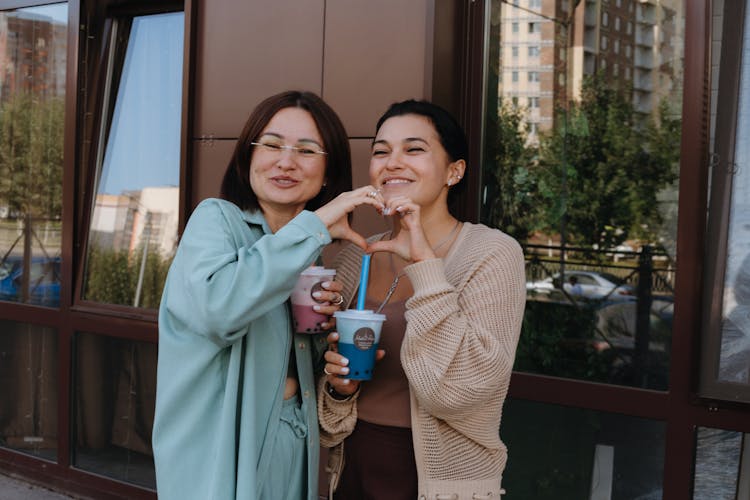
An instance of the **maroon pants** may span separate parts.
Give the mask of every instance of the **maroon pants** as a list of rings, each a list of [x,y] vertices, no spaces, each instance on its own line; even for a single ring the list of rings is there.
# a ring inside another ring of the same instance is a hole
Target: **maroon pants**
[[[344,447],[345,455],[345,467],[334,500],[415,500],[418,492],[417,473],[413,446],[411,429],[378,425],[358,420],[354,432],[346,439]]]

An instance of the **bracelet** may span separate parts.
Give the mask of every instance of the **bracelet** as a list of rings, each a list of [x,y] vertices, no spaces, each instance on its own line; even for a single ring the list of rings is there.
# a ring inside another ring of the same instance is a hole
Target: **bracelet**
[[[335,389],[330,383],[326,382],[325,385],[326,391],[330,397],[337,401],[345,401],[351,398],[354,395],[348,395],[342,394],[335,390]]]

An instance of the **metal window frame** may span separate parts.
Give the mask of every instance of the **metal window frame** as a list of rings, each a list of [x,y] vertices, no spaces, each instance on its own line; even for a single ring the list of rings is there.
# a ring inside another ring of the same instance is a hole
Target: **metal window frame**
[[[716,122],[712,159],[711,188],[708,211],[705,270],[705,290],[703,296],[703,316],[701,338],[701,363],[699,393],[703,398],[750,403],[750,384],[739,384],[716,380],[720,363],[725,280],[729,242],[729,229],[733,184],[739,98],[742,72],[743,42],[746,6],[746,0],[725,0],[724,7],[719,68]]]

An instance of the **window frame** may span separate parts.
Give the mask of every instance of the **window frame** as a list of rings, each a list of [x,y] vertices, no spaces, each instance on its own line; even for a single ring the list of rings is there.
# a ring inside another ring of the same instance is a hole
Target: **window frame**
[[[82,152],[83,167],[81,194],[77,199],[80,231],[77,236],[76,275],[72,309],[77,311],[88,312],[153,321],[157,320],[158,310],[124,305],[97,302],[83,297],[91,221],[94,211],[94,196],[104,149],[111,125],[111,117],[116,103],[120,74],[127,49],[127,43],[119,44],[116,51],[112,45],[118,36],[126,36],[130,28],[128,24],[124,33],[118,31],[118,25],[137,16],[185,11],[185,48],[189,42],[188,22],[189,18],[187,10],[192,0],[165,0],[154,4],[137,1],[129,4],[116,4],[105,10],[102,21],[104,35],[89,49],[98,55],[94,66],[105,70],[95,70],[82,77],[90,79],[87,88],[93,88],[91,99],[85,103],[81,114],[91,116],[89,129],[84,132],[86,136],[83,142],[90,145],[87,151]],[[190,62],[187,48],[183,51],[182,104],[182,122],[180,134],[179,212],[178,237],[184,228],[189,204],[188,175],[186,167],[189,161],[188,138],[192,125],[190,114]],[[116,82],[108,81],[112,77]]]
[[[729,242],[729,229],[733,182],[733,173],[737,138],[739,97],[742,74],[742,65],[744,34],[750,27],[745,25],[745,12],[748,7],[745,1],[725,4],[721,43],[721,54],[719,65],[716,122],[712,155],[711,190],[708,206],[708,220],[705,275],[705,289],[703,297],[703,319],[701,337],[701,366],[699,393],[703,398],[730,401],[740,401],[750,404],[750,384],[737,384],[715,379],[719,369],[721,347],[725,280]]]
[[[72,465],[74,388],[72,367],[75,362],[75,339],[78,332],[87,332],[105,336],[152,343],[157,343],[158,331],[156,312],[109,306],[105,304],[83,304],[74,299],[77,289],[76,278],[83,260],[82,245],[86,240],[90,213],[87,209],[90,184],[87,178],[85,136],[93,127],[92,116],[86,112],[91,109],[92,78],[103,54],[86,40],[100,38],[105,21],[100,0],[6,0],[0,9],[9,10],[67,2],[68,15],[63,164],[63,194],[60,307],[56,309],[12,302],[2,303],[2,319],[56,329],[58,350],[57,456],[54,462],[23,454],[7,448],[0,448],[0,469],[47,484],[95,498],[110,497],[142,499],[155,499],[157,494],[152,490],[77,469]],[[178,232],[182,233],[191,204],[189,186],[190,176],[186,166],[192,162],[192,150],[189,146],[193,124],[194,78],[198,0],[184,0],[184,36],[180,147],[180,197]],[[152,8],[153,2],[136,0],[128,4],[145,12]]]

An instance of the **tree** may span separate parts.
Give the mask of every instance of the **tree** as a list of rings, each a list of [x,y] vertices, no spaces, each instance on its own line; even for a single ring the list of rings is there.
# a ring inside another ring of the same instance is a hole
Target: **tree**
[[[63,137],[64,129],[64,103],[62,98],[41,99],[30,93],[18,93],[0,102],[0,206],[7,206],[11,213],[26,214],[49,218],[59,218],[62,210]]]
[[[539,190],[542,205],[549,207],[540,222],[548,232],[555,232],[564,213],[566,219],[567,237],[571,243],[585,246],[596,245],[600,248],[611,248],[632,237],[654,240],[661,222],[657,195],[676,178],[676,165],[679,154],[679,120],[667,118],[666,105],[662,105],[656,118],[642,123],[635,112],[632,103],[625,97],[629,91],[612,88],[602,74],[584,78],[580,102],[571,103],[567,116],[562,114],[554,131],[542,140],[540,149]]]
[[[487,194],[487,202],[484,206],[482,220],[493,227],[497,227],[517,238],[523,240],[538,226],[535,205],[536,179],[534,173],[534,159],[536,155],[536,148],[528,143],[527,128],[523,111],[506,103],[499,103],[497,115],[489,114],[486,125],[488,141],[483,169],[483,179]]]

